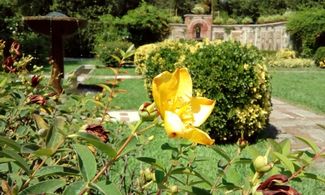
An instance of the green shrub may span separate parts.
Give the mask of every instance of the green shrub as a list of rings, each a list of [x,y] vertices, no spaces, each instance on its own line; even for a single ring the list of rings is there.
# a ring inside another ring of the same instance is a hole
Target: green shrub
[[[319,47],[316,51],[315,55],[314,56],[315,65],[321,67],[321,68],[325,68],[325,47]]]
[[[276,58],[281,59],[291,59],[296,58],[296,56],[295,51],[285,48],[286,49],[280,49],[280,50],[276,52]]]
[[[134,63],[136,66],[136,73],[143,75],[145,74],[146,70],[146,66],[145,61],[147,60],[148,56],[149,53],[154,49],[156,45],[154,44],[145,44],[147,45],[143,45],[137,48],[134,55]]]
[[[129,33],[127,38],[130,42],[134,43],[136,47],[145,44],[154,42],[161,41],[169,35],[169,28],[168,23],[170,15],[166,10],[158,8],[143,1],[140,6],[135,9],[128,11],[126,15],[125,15],[118,21],[118,25],[122,26],[123,28],[127,29],[128,33]]]
[[[251,136],[265,127],[271,110],[269,77],[265,67],[261,62],[262,57],[255,48],[240,45],[239,43],[228,42],[218,43],[203,43],[175,42],[156,44],[156,48],[151,51],[145,61],[147,68],[145,73],[146,87],[150,92],[152,78],[163,71],[172,71],[177,67],[188,67],[192,75],[194,91],[198,96],[203,96],[218,101],[214,111],[204,126],[217,141],[233,141],[240,137],[242,131],[247,138]]]
[[[193,9],[191,10],[193,14],[206,14],[208,13],[210,9],[209,6],[205,5],[207,4],[202,3],[199,3],[195,4]]]
[[[237,24],[237,21],[236,20],[232,18],[228,18],[225,22],[225,24],[231,25],[236,24]]]
[[[215,24],[219,25],[224,23],[224,19],[220,17],[216,17],[213,21],[213,24]]]
[[[311,9],[307,9],[303,11],[293,13],[289,16],[287,25],[287,29],[292,38],[294,45],[295,49],[303,56],[308,57],[312,57],[314,53],[318,47],[323,46],[325,37],[325,9],[315,8]]]
[[[34,64],[43,66],[48,65],[48,62],[46,58],[49,56],[50,48],[49,44],[50,45],[49,41],[45,36],[41,36],[38,34],[31,32],[27,32],[25,33],[21,33],[18,39],[22,46],[22,52],[25,53],[31,54],[33,55],[33,59],[31,63]]]
[[[300,58],[286,58],[288,59],[283,58],[281,59],[272,60],[268,62],[268,66],[273,67],[291,68],[299,68],[310,67],[314,65],[314,61],[310,59]]]
[[[252,24],[253,23],[253,19],[250,17],[244,17],[241,21],[242,24]]]
[[[169,22],[172,23],[183,23],[183,21],[182,17],[178,16],[172,16],[171,18],[170,16]]]
[[[110,41],[104,42],[97,44],[95,48],[96,56],[102,63],[108,66],[112,66],[114,67],[118,65],[118,62],[111,56],[114,55],[119,56],[119,50],[121,49],[125,51],[126,50],[132,45],[132,43],[125,41],[119,40],[115,40],[117,41]]]
[[[287,20],[287,16],[277,14],[277,15],[264,16],[260,16],[257,20],[257,22],[258,24],[271,23],[285,21]]]

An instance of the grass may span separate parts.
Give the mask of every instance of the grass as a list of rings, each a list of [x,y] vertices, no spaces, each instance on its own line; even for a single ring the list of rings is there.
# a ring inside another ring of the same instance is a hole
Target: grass
[[[64,63],[64,72],[67,73],[74,71],[77,68],[81,65],[88,64],[99,65],[102,63],[96,59],[82,59],[80,60],[65,60]],[[50,65],[43,67],[43,71],[46,73],[50,73],[51,71],[51,67]]]
[[[269,69],[272,77],[271,81],[272,85],[272,95],[281,99],[304,107],[312,110],[319,113],[325,113],[325,76],[325,70],[317,68],[311,68],[289,69]]]
[[[121,81],[118,86],[118,90],[119,89],[125,90],[125,92],[119,93],[117,95],[113,100],[110,105],[115,109],[124,110],[137,110],[142,103],[149,101],[149,100],[148,96],[144,87],[144,81],[141,79],[128,79]],[[85,84],[92,84],[107,83],[107,80],[93,78],[89,78],[91,79],[86,80]]]
[[[94,69],[91,73],[91,75],[113,75],[115,74],[112,68],[106,67],[96,67],[96,69]],[[139,75],[135,72],[135,68],[133,67],[127,67],[125,68],[121,68],[119,74],[120,75]]]

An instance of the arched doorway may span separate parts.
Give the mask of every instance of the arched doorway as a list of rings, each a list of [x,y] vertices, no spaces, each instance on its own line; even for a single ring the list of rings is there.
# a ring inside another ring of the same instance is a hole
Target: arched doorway
[[[201,39],[201,24],[196,24],[194,27],[195,37],[194,35],[195,39]]]

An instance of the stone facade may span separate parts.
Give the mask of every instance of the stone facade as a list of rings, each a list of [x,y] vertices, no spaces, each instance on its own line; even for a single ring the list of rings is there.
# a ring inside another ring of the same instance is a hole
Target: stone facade
[[[291,48],[291,43],[289,35],[286,31],[285,22],[281,22],[265,24],[234,25],[212,25],[212,15],[194,15],[185,15],[185,24],[170,24],[171,32],[169,38],[172,39],[196,39],[198,40],[206,38],[210,40],[233,40],[241,42],[243,44],[251,44],[262,50],[278,50],[284,48]]]

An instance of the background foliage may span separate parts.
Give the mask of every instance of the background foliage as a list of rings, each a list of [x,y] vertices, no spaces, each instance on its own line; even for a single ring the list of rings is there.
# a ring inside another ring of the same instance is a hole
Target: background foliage
[[[287,27],[288,32],[290,33],[293,39],[295,44],[295,48],[302,56],[311,57],[318,47],[325,46],[325,9],[317,9],[307,9],[303,11],[297,12],[291,15],[288,20]]]

